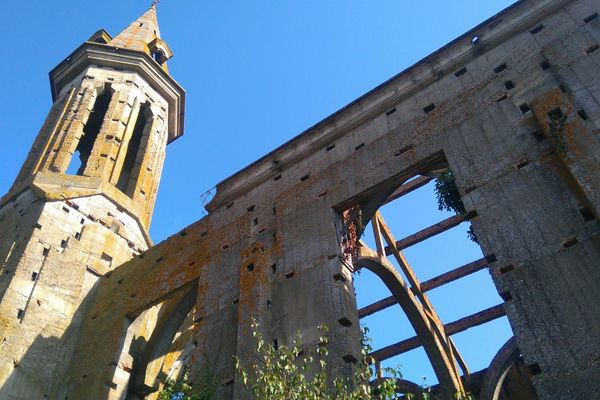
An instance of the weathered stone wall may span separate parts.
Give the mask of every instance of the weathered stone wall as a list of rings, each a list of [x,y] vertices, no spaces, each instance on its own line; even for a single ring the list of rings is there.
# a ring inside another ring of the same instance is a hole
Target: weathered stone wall
[[[13,399],[41,398],[45,395],[55,399],[57,389],[61,386],[76,339],[72,332],[77,331],[85,305],[84,299],[100,276],[110,271],[147,247],[144,236],[140,232],[136,221],[103,196],[86,197],[67,201],[46,201],[29,189],[0,208],[0,231],[9,234],[15,239],[7,250],[3,247],[1,257],[3,261],[0,312],[2,323],[0,330],[3,340],[3,348],[0,354],[0,398]]]
[[[136,73],[91,66],[62,88],[13,186],[13,192],[29,182],[38,172],[47,173],[65,174],[70,164],[97,97],[105,90],[113,91],[110,103],[83,175],[90,179],[75,183],[81,186],[68,195],[77,195],[94,184],[107,183],[100,189],[138,217],[143,228],[147,230],[150,223],[163,166],[167,141],[167,102],[152,86]],[[114,187],[119,180],[129,143],[142,106],[146,103],[150,105],[152,115],[145,131],[131,175],[131,189],[126,196]]]

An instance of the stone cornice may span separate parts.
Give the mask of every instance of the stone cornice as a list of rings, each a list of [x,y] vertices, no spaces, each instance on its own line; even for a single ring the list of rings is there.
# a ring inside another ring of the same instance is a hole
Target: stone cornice
[[[25,191],[29,189],[33,190],[39,197],[47,201],[61,201],[97,195],[103,196],[108,200],[113,203],[136,221],[148,247],[152,247],[153,243],[149,235],[148,230],[142,220],[133,210],[137,210],[135,203],[131,198],[121,192],[112,185],[98,178],[72,175],[65,175],[46,172],[39,172],[26,181],[10,190],[7,194],[0,198],[0,208],[2,207]]]
[[[113,47],[105,44],[86,42],[50,72],[50,81],[53,100],[57,97],[61,90],[80,74],[87,66],[97,66],[138,73],[159,93],[166,99],[169,105],[168,116],[168,143],[183,135],[185,103],[185,90],[149,56],[143,52]]]
[[[548,14],[574,0],[521,0],[472,29],[425,58],[390,79],[243,169],[218,184],[216,196],[206,206],[207,211],[211,212],[228,203],[265,181],[274,177],[283,170],[305,158],[313,152],[325,147],[350,130],[379,114],[384,113],[399,102],[422,88],[459,69],[469,61],[494,48],[507,39],[527,29]],[[476,44],[472,43],[474,36],[478,38]]]

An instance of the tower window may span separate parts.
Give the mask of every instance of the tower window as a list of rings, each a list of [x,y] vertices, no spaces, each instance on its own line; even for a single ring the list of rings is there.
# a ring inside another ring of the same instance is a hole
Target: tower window
[[[93,148],[95,142],[99,133],[110,103],[113,92],[109,84],[102,93],[97,96],[92,110],[84,127],[83,132],[66,173],[72,175],[83,175],[85,169]]]
[[[117,188],[130,197],[133,197],[140,169],[140,165],[136,165],[136,160],[143,157],[143,153],[139,150],[144,136],[148,136],[150,127],[151,115],[150,105],[146,103],[141,106],[131,137],[127,149],[120,176],[117,184]]]
[[[161,65],[165,62],[166,62],[167,58],[165,54],[162,50],[158,49],[157,49],[152,52],[152,57],[157,63]]]
[[[167,44],[157,37],[155,37],[153,41],[148,44],[149,54],[159,65],[163,66],[167,60],[171,58],[173,54]]]

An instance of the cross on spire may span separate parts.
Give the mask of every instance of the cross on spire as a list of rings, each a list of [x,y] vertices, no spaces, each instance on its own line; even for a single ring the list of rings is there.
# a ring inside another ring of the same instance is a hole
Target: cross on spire
[[[152,0],[152,6],[155,7],[159,4],[161,0]]]

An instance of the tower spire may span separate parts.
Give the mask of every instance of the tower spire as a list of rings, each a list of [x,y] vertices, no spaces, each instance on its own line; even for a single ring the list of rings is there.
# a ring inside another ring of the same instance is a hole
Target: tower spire
[[[156,6],[159,0],[153,0],[152,4],[148,10],[140,17],[131,24],[107,44],[116,47],[123,48],[132,50],[143,51],[151,55],[151,51],[150,44],[161,37],[156,12]]]

